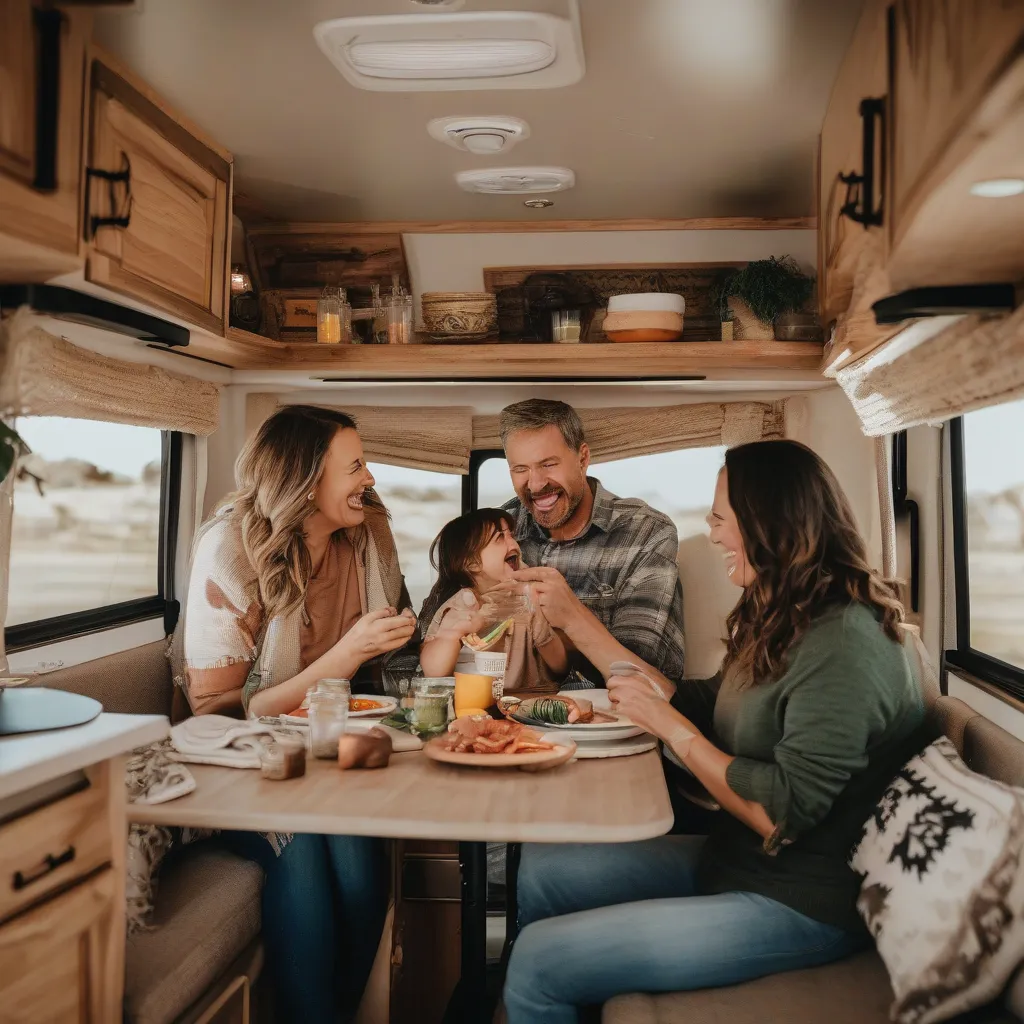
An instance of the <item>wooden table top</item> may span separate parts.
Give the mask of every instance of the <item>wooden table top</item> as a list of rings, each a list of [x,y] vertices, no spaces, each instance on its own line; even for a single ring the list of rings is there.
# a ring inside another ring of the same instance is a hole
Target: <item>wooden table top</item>
[[[158,805],[133,804],[127,808],[130,822],[242,830],[364,835],[392,838],[508,842],[627,842],[666,834],[674,821],[659,756],[655,751],[627,757],[578,761],[540,772],[461,767],[436,763],[418,751],[393,755],[387,769],[340,771],[334,762],[308,759],[305,777],[283,781],[265,781],[258,771],[189,764],[198,788],[186,797]]]

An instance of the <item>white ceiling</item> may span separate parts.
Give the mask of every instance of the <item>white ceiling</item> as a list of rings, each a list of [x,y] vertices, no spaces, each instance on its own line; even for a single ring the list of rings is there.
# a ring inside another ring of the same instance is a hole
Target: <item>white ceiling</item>
[[[813,213],[815,149],[828,96],[863,0],[580,0],[587,73],[579,84],[561,89],[438,93],[384,93],[361,91],[347,84],[313,42],[313,24],[334,17],[419,11],[409,0],[138,0],[137,10],[110,10],[97,16],[96,38],[235,155],[236,188],[268,218],[315,221],[677,218],[713,216],[799,216]],[[561,164],[576,170],[577,188],[554,196],[556,206],[546,211],[526,210],[521,197],[473,195],[459,191],[452,177],[457,170],[506,164]],[[508,113],[528,120],[533,134],[505,158],[463,154],[427,136],[426,122],[444,114]],[[565,14],[566,0],[467,0],[465,10],[530,9]]]

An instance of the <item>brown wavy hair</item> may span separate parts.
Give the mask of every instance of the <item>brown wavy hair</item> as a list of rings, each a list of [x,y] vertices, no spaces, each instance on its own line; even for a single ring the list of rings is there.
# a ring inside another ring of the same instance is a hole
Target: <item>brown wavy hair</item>
[[[750,443],[727,450],[725,462],[729,502],[735,514],[748,563],[757,575],[727,619],[726,658],[722,668],[753,684],[777,680],[786,670],[790,651],[798,643],[814,619],[831,606],[860,602],[872,610],[888,638],[900,642],[898,627],[905,615],[894,584],[871,568],[848,501],[830,468],[810,449],[789,439]]]
[[[308,496],[322,476],[329,447],[339,429],[356,429],[356,420],[342,411],[303,405],[284,406],[265,421],[241,451],[235,464],[236,491],[224,500],[222,507],[231,506],[230,514],[240,519],[243,548],[256,573],[261,604],[268,620],[296,608],[303,600],[313,567],[304,536],[304,523],[312,508]],[[371,489],[363,497],[367,514],[386,514],[386,509]]]

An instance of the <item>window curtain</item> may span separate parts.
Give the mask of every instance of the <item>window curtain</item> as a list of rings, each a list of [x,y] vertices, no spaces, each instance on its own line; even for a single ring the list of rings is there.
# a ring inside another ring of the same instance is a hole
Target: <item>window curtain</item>
[[[215,384],[152,366],[120,360],[88,351],[38,327],[29,309],[22,309],[0,324],[0,416],[6,419],[32,415],[79,418],[129,424],[203,436],[212,434],[218,427],[221,391]]]
[[[471,409],[462,407],[401,407],[334,405],[320,401],[311,404],[343,411],[355,419],[368,461],[451,474],[467,475],[469,469],[469,461],[473,438]],[[250,437],[265,420],[280,407],[291,403],[272,394],[250,393],[246,400],[246,434]]]
[[[733,446],[743,443],[786,436],[786,402],[760,402],[680,404],[673,406],[578,410],[584,427],[593,463],[599,463],[696,447]],[[501,448],[498,415],[473,416],[472,442],[475,449]]]
[[[882,436],[918,425],[939,423],[966,412],[1024,397],[1024,304],[1007,317],[989,318],[973,315],[960,318],[937,318],[916,322],[874,352],[847,367],[831,372],[853,405],[868,436]]]

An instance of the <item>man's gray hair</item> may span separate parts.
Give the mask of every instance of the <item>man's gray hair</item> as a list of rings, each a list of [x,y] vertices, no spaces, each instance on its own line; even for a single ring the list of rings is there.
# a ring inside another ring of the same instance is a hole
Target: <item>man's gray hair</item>
[[[578,452],[585,441],[583,425],[577,412],[569,405],[560,401],[541,399],[529,399],[506,407],[501,411],[499,419],[499,431],[503,447],[507,446],[508,437],[513,433],[520,430],[538,430],[550,425],[556,426],[570,449]]]

